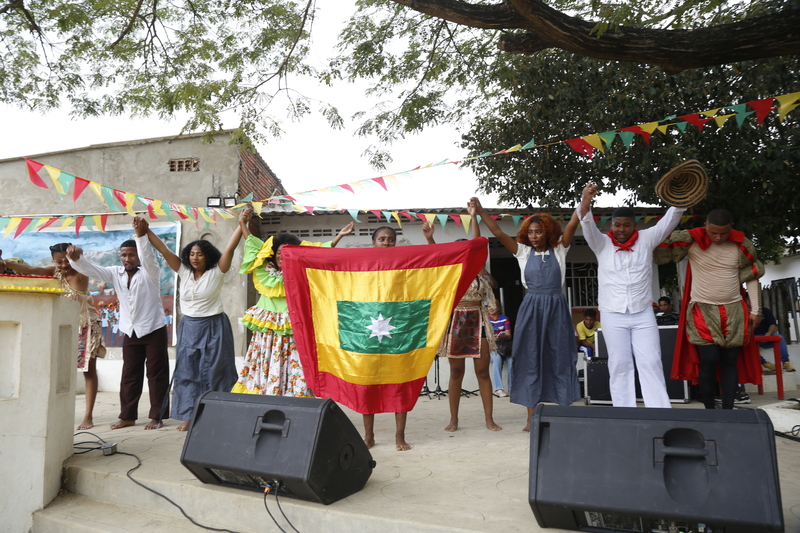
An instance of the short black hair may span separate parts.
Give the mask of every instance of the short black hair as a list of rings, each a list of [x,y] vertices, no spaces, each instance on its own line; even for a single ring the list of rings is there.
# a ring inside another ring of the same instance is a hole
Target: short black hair
[[[377,228],[376,228],[372,234],[371,238],[372,242],[376,242],[377,235],[380,231],[385,229],[391,231],[394,235],[396,239],[396,237],[397,233],[395,229],[389,226],[381,226]]]
[[[137,248],[137,246],[135,240],[130,239],[125,241],[120,245],[120,249],[130,247]]]
[[[51,257],[53,257],[55,253],[65,253],[68,247],[72,245],[71,243],[59,243],[49,247],[49,249],[51,253]]]
[[[629,207],[619,207],[612,212],[612,219],[619,218],[630,218],[635,219],[635,213],[633,209]]]
[[[206,258],[206,269],[210,269],[216,266],[221,257],[221,252],[212,244],[206,240],[197,240],[192,242],[191,242],[184,247],[180,255],[181,263],[189,269],[194,270],[189,260],[191,250],[194,246],[198,246]]]
[[[671,304],[672,302],[670,298],[665,296],[661,296],[663,297],[659,298],[658,303],[665,302],[668,304]]]
[[[597,313],[598,312],[594,309],[585,309],[583,312],[584,317],[590,317],[596,319]]]
[[[732,215],[728,210],[724,209],[715,209],[708,213],[706,217],[706,222],[713,225],[718,226],[725,226],[733,224],[733,219]]]

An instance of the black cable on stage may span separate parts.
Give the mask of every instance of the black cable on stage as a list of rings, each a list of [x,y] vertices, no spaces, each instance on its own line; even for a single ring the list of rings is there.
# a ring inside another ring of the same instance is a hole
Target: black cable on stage
[[[273,521],[276,526],[283,533],[287,533],[278,523],[274,516],[272,514],[268,506],[267,501],[267,497],[271,488],[267,486],[264,490],[264,505],[270,517]]]
[[[281,481],[278,481],[275,493],[276,497],[276,502],[281,513],[284,518],[296,533],[301,533],[293,525],[284,512],[280,504],[279,498],[278,498],[281,485]]]
[[[131,476],[131,473],[137,469],[142,465],[141,459],[137,455],[125,452],[121,452],[117,451],[116,453],[133,457],[137,460],[137,465],[129,470],[126,474],[128,478],[136,484],[145,489],[163,498],[177,508],[181,512],[183,516],[196,526],[207,530],[228,533],[239,533],[237,532],[223,528],[215,528],[203,525],[197,522],[186,513],[182,507],[165,495],[149,487],[138,481]]]
[[[74,434],[73,437],[77,436],[81,434],[88,434],[94,437],[99,440],[100,444],[97,443],[97,441],[85,441],[72,444],[74,449],[82,450],[83,451],[74,452],[75,455],[87,453],[91,451],[97,450],[101,450],[102,446],[106,442],[102,438],[95,434],[87,431],[81,431]],[[83,446],[90,444],[94,446],[89,447]]]

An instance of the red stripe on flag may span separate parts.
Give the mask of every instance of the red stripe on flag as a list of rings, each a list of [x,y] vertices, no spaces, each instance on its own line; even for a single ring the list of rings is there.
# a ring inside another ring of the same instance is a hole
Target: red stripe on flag
[[[80,237],[80,229],[85,217],[81,216],[76,219],[75,224],[75,229],[76,237]]]
[[[27,166],[29,174],[30,179],[33,184],[46,189],[50,188],[46,184],[38,174],[38,172],[44,165],[40,163],[27,159],[25,159]]]

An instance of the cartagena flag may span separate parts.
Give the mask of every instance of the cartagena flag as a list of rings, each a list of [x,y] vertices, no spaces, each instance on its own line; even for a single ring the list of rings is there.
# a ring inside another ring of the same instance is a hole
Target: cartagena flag
[[[484,238],[446,244],[354,249],[325,249],[286,245],[282,250],[285,286],[294,335],[307,383],[318,397],[330,398],[362,414],[389,412],[408,412],[414,407],[449,321],[452,310],[485,264],[489,242]]]

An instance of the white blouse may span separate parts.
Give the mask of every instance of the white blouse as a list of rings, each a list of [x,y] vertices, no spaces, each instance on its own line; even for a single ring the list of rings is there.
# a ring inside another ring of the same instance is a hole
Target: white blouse
[[[223,312],[221,293],[225,275],[217,266],[206,270],[199,279],[195,280],[193,270],[182,263],[178,271],[180,279],[180,309],[183,315],[197,318],[214,316]]]

